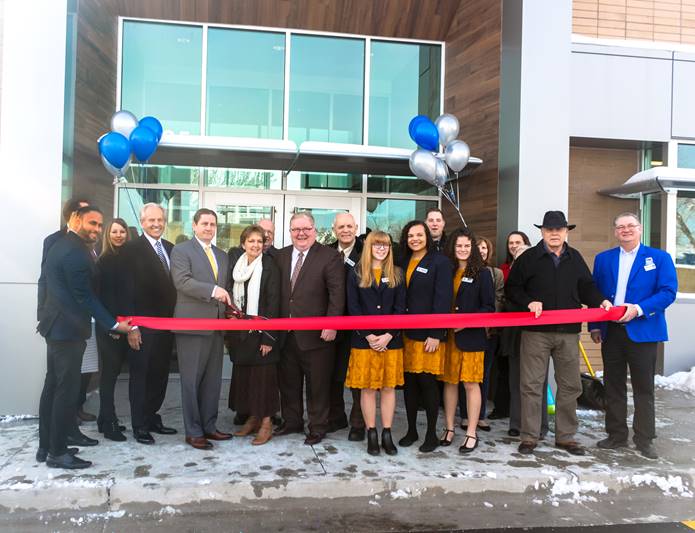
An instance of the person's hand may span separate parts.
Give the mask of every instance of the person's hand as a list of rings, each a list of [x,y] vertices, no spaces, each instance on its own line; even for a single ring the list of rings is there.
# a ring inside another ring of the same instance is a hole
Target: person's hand
[[[535,314],[535,318],[539,318],[542,314],[543,306],[542,302],[536,301],[532,302],[528,304],[528,309]]]
[[[368,334],[370,335],[365,336],[365,338],[370,345],[371,346],[378,338],[378,336],[373,334]]]
[[[216,286],[213,293],[213,298],[222,303],[229,305],[231,305],[231,299],[229,293],[224,289],[220,287]]]
[[[327,329],[323,329],[325,330],[322,330],[320,338],[326,342],[330,342],[334,340],[336,336],[337,332],[337,330]]]
[[[260,347],[260,352],[262,357],[264,357],[272,350],[272,346],[261,344]]]
[[[140,333],[139,329],[131,329],[128,333],[127,337],[129,346],[134,350],[139,351],[142,343],[141,333]]]
[[[424,348],[425,352],[430,353],[436,352],[438,348],[441,340],[434,338],[429,337],[425,340],[424,344]]]
[[[370,346],[373,350],[381,352],[382,351],[386,351],[388,345],[392,338],[392,336],[389,332],[384,334],[376,337],[376,340],[372,343],[370,343]]]
[[[121,333],[127,333],[131,330],[131,326],[130,325],[131,320],[129,317],[128,319],[118,322],[117,327],[112,330]]]
[[[600,307],[607,311],[611,309],[613,306],[611,302],[609,300],[605,299],[601,302]]]
[[[616,322],[622,323],[626,323],[632,320],[638,316],[639,312],[637,308],[634,304],[625,303],[626,309],[624,315]]]
[[[600,344],[602,342],[600,330],[591,330],[590,334],[591,336],[592,341],[596,344]]]

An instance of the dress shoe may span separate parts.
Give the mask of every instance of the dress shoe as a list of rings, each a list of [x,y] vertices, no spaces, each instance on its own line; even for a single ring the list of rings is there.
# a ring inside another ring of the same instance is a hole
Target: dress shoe
[[[394,445],[390,428],[383,428],[381,436],[381,446],[387,455],[391,456],[396,455],[398,451],[395,445]]]
[[[203,450],[209,450],[213,448],[213,444],[203,437],[190,437],[185,437],[185,442],[191,446],[196,449]]]
[[[586,454],[586,450],[580,445],[578,443],[573,441],[559,442],[556,441],[555,445],[556,447],[564,450],[573,455],[582,456]]]
[[[399,446],[404,447],[408,447],[415,443],[419,438],[418,434],[414,431],[412,432],[409,430],[404,437],[399,440]]]
[[[344,429],[348,427],[348,422],[346,417],[337,421],[329,422],[328,425],[327,433],[330,433],[338,431]]]
[[[446,447],[450,446],[452,442],[455,435],[455,431],[453,429],[451,430],[444,428],[444,432],[441,438],[440,439],[439,445],[445,447]],[[451,439],[448,439],[449,435],[451,435]]]
[[[238,431],[234,432],[234,436],[238,436],[240,437],[247,436],[253,433],[258,431],[260,427],[260,421],[257,417],[253,416],[249,416],[243,425]]]
[[[616,449],[625,447],[629,447],[627,441],[621,441],[615,440],[610,437],[606,438],[597,442],[597,447],[604,449]]]
[[[301,427],[293,427],[283,424],[275,429],[273,433],[276,436],[281,436],[293,434],[297,434],[304,433],[304,429]]]
[[[93,414],[86,412],[80,407],[78,411],[77,412],[77,416],[81,421],[88,422],[92,422],[97,420],[97,417]]]
[[[48,450],[44,448],[38,448],[36,455],[36,462],[45,462],[47,458],[48,454]],[[67,454],[74,455],[78,453],[79,449],[74,447],[69,447],[71,448],[67,448]]]
[[[243,414],[237,413],[234,418],[233,420],[233,424],[236,425],[241,425],[245,424],[250,415],[246,414]]]
[[[143,444],[150,445],[155,443],[155,439],[153,437],[150,432],[143,428],[133,428],[133,434],[137,442]]]
[[[164,426],[159,419],[158,421],[151,423],[148,427],[149,432],[154,433],[165,435],[171,435],[179,433],[176,429],[169,427]]]
[[[224,441],[229,440],[233,438],[233,434],[221,432],[217,430],[213,433],[207,434],[206,432],[205,437],[205,438],[209,440],[218,441]]]
[[[348,435],[348,441],[363,441],[365,438],[365,428],[358,428],[354,426],[350,428]]]
[[[103,424],[103,434],[105,438],[114,441],[118,442],[122,442],[127,440],[126,436],[123,433],[119,428],[123,426],[121,426],[115,422]]]
[[[49,453],[46,460],[46,465],[52,468],[75,469],[83,469],[92,466],[92,462],[81,459],[75,455],[71,455],[69,452],[58,456],[54,456]]]
[[[477,437],[469,436],[471,435],[466,435],[462,445],[459,448],[459,453],[463,454],[467,454],[472,452],[478,447],[479,441]],[[474,440],[474,445],[471,447],[467,446],[470,440]]]
[[[437,439],[436,434],[431,436],[427,435],[422,445],[418,448],[420,452],[424,453],[428,453],[434,451],[438,447],[440,442],[438,438]]]
[[[104,432],[104,428],[109,426],[112,423],[110,422],[97,421],[97,427],[99,432],[102,433]],[[123,432],[127,430],[126,426],[122,425],[119,420],[116,419],[114,422],[116,424],[118,431]]]
[[[512,428],[508,430],[507,434],[511,437],[516,437],[520,436],[520,432],[518,429]]]
[[[380,448],[379,444],[378,435],[376,428],[369,428],[367,431],[367,451],[369,455],[376,456],[380,454]]]
[[[99,441],[95,439],[90,438],[80,432],[77,432],[71,435],[68,435],[66,442],[67,446],[80,446],[85,447],[90,446],[94,446],[98,445]]]
[[[535,442],[531,441],[522,441],[519,446],[518,449],[519,453],[527,455],[532,454],[535,449],[537,445]]]
[[[477,427],[478,430],[486,432],[490,432],[491,431],[491,427],[489,424],[485,423],[478,422]]]
[[[493,410],[488,416],[487,418],[491,420],[495,420],[507,418],[510,417],[508,413],[499,412],[495,410]]]
[[[325,437],[325,433],[309,433],[306,437],[304,443],[305,445],[309,445],[311,446],[319,444]]]
[[[649,443],[647,444],[636,444],[637,449],[641,455],[649,459],[658,459],[658,454],[655,447],[653,443]]]
[[[250,444],[255,445],[262,445],[266,443],[271,439],[272,435],[272,424],[271,419],[268,417],[263,419],[257,433],[255,437]]]

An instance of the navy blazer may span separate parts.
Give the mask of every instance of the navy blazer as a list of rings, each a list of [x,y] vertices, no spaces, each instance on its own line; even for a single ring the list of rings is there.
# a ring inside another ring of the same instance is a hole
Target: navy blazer
[[[453,296],[453,271],[451,261],[441,253],[432,252],[425,255],[420,261],[413,273],[406,291],[406,314],[443,314],[451,312]],[[445,341],[447,334],[447,329],[434,329],[413,329],[405,330],[405,335],[412,340],[423,341],[430,337]],[[409,256],[404,258],[401,267],[406,273],[409,260]]]
[[[454,303],[454,313],[486,313],[495,311],[495,291],[492,277],[488,268],[484,268],[472,282],[467,278],[463,277]],[[485,328],[466,328],[455,333],[455,340],[457,348],[462,351],[472,352],[483,351],[487,348],[487,339]]]
[[[91,336],[91,316],[102,329],[109,330],[116,324],[116,320],[105,308],[97,298],[93,289],[95,266],[92,256],[92,252],[78,235],[69,231],[65,237],[57,240],[49,250],[43,270],[46,282],[46,294],[41,317],[37,330],[47,339],[55,341],[70,341],[85,340]]]
[[[384,315],[403,314],[405,310],[406,293],[404,280],[394,288],[388,286],[388,278],[382,276],[380,284],[372,283],[371,287],[359,287],[359,277],[354,269],[349,272],[347,283],[347,305],[349,314],[354,316],[373,315]],[[351,344],[352,348],[364,349],[369,348],[369,344],[365,337],[371,334],[381,335],[387,332],[393,336],[386,349],[395,349],[404,347],[400,329],[394,330],[356,330],[352,332]]]

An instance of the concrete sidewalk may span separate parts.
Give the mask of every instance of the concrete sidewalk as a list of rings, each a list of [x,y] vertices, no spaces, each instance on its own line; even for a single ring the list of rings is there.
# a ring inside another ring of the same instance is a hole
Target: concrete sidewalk
[[[39,517],[49,525],[60,519],[65,527],[113,525],[117,529],[130,528],[144,517],[164,527],[170,520],[210,513],[211,518],[232,512],[243,530],[339,529],[336,516],[377,516],[389,531],[394,523],[421,524],[439,528],[460,527],[460,513],[467,514],[469,527],[566,524],[569,518],[575,523],[600,523],[694,519],[695,431],[692,418],[695,397],[682,392],[659,390],[657,397],[659,461],[646,460],[634,450],[608,451],[597,449],[594,442],[604,437],[602,413],[581,410],[578,440],[589,448],[590,454],[579,458],[553,447],[552,432],[532,457],[517,454],[518,440],[506,436],[507,420],[494,421],[491,433],[479,432],[481,447],[468,457],[457,454],[463,432],[459,429],[453,446],[428,454],[418,453],[417,446],[399,449],[398,456],[368,456],[365,443],[348,442],[346,429],[333,434],[316,447],[305,446],[300,435],[272,439],[262,447],[251,446],[249,438],[235,438],[207,452],[192,449],[183,442],[178,379],[173,375],[162,414],[166,424],[180,429],[177,436],[155,436],[155,446],[137,444],[128,430],[128,442],[114,443],[97,434],[95,423],[82,425],[83,432],[100,440],[100,446],[82,449],[80,456],[93,461],[95,467],[82,471],[60,471],[35,462],[38,420],[0,423],[0,525],[28,527]],[[224,382],[218,427],[231,431],[233,414],[225,407],[229,382]],[[117,410],[128,427],[127,381],[118,381]],[[398,439],[406,430],[400,395],[394,433]],[[96,413],[99,399],[96,394],[89,398],[86,410]],[[369,523],[348,525],[353,530],[375,530]]]

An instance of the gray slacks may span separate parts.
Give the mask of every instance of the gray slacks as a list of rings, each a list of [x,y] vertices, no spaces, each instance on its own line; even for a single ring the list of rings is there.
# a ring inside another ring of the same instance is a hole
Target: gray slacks
[[[223,338],[221,332],[214,332],[209,335],[175,334],[181,386],[181,399],[186,437],[202,437],[206,434],[215,434],[221,389],[221,380],[223,364]]]
[[[520,381],[520,353],[509,355],[509,386],[510,394],[509,429],[513,429],[521,431],[521,404]],[[546,368],[545,380],[542,387],[541,423],[540,430],[540,435],[543,439],[549,431],[549,425],[547,405],[547,395],[548,371]]]

